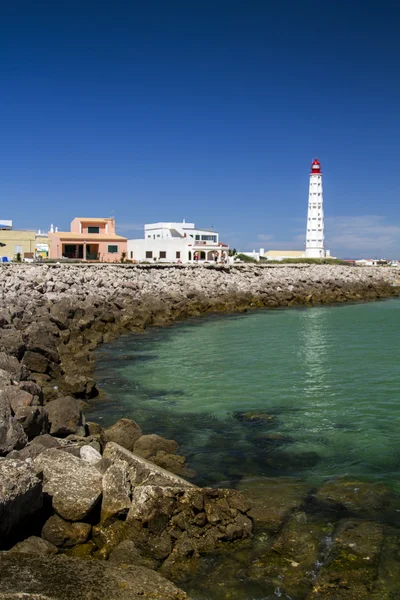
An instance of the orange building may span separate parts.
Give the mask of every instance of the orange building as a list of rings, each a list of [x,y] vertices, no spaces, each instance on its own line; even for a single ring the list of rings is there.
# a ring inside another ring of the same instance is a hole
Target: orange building
[[[75,218],[71,223],[70,232],[49,231],[50,249],[50,258],[56,259],[67,258],[78,260],[96,261],[103,262],[115,262],[120,261],[122,255],[126,256],[127,250],[127,239],[115,234],[115,222],[114,218]]]

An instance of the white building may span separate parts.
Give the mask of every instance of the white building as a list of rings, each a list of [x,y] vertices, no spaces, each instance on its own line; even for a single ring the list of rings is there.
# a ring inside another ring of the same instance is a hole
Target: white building
[[[228,260],[228,254],[229,246],[220,242],[218,231],[195,228],[195,223],[183,223],[173,222],[162,222],[144,225],[144,239],[128,239],[128,259],[140,262],[146,261],[150,262],[189,263],[194,262],[215,261],[215,253],[218,253],[218,263],[223,259]]]
[[[323,202],[322,175],[320,162],[316,158],[312,163],[311,167],[309,187],[306,245],[305,258],[323,258],[327,255],[324,246],[324,225]]]

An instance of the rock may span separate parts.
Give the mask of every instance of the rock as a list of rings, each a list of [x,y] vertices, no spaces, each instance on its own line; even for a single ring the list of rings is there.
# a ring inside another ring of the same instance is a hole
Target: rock
[[[150,557],[143,556],[143,554],[137,546],[132,540],[124,540],[117,545],[111,553],[109,557],[109,562],[116,564],[132,564],[146,567],[152,569],[157,569],[160,562]]]
[[[57,554],[58,550],[56,546],[42,538],[34,536],[32,536],[18,543],[10,549],[10,552],[25,553],[37,555],[43,554],[44,555],[53,555]]]
[[[112,463],[118,460],[125,462],[129,468],[129,470],[132,486],[145,485],[153,485],[185,487],[194,487],[193,485],[180,477],[165,470],[139,456],[138,456],[113,442],[108,442],[103,453],[103,459],[109,459]]]
[[[99,394],[98,393],[95,381],[91,378],[84,375],[78,374],[69,374],[64,377],[64,388],[66,389],[67,393],[72,395],[77,398],[92,398]]]
[[[11,376],[9,372],[4,370],[0,368],[0,389],[11,386],[12,382]]]
[[[75,434],[81,436],[85,436],[85,428],[84,417],[78,401],[74,398],[68,396],[53,400],[45,406],[48,416],[50,424],[50,434],[55,436],[62,437],[68,436],[70,434]]]
[[[102,490],[102,476],[97,470],[86,462],[63,451],[51,448],[40,454],[33,462],[37,473],[43,473],[43,492],[49,495],[52,501],[53,509],[64,519],[72,521],[81,521],[89,515],[101,498]]]
[[[241,422],[246,423],[260,425],[268,425],[274,420],[273,416],[266,413],[248,412],[235,412],[233,416]]]
[[[3,540],[10,532],[12,528],[41,508],[42,504],[42,483],[36,476],[32,465],[26,462],[4,458],[0,458],[0,540]]]
[[[8,395],[6,390],[0,390],[0,456],[8,453],[15,449],[18,450],[24,447],[28,440],[27,436],[21,424],[15,421],[12,416],[10,402]]]
[[[57,515],[53,515],[48,519],[43,527],[41,535],[43,539],[58,547],[70,547],[79,544],[85,543],[89,537],[91,530],[91,525],[86,523],[66,521]]]
[[[47,432],[49,428],[48,415],[44,408],[40,406],[23,406],[18,408],[15,414],[14,421],[21,424],[28,438],[31,439]]]
[[[82,598],[101,600],[130,600],[139,597],[149,600],[190,600],[187,594],[157,573],[143,567],[133,565],[121,567],[104,562],[85,560],[62,556],[47,557],[16,553],[0,553],[0,596],[2,600],[20,599],[33,600],[68,600]]]
[[[92,534],[92,538],[99,550],[96,553],[95,557],[102,560],[107,560],[115,547],[123,540],[126,535],[126,526],[124,522],[117,520],[110,524],[100,524],[93,527]]]
[[[159,450],[169,454],[173,454],[177,451],[179,447],[176,441],[164,438],[155,434],[149,434],[147,435],[142,435],[135,443],[133,447],[133,452],[143,457],[148,459],[152,456],[156,455]]]
[[[390,490],[383,484],[366,482],[342,478],[339,478],[325,482],[315,493],[315,499],[317,503],[330,510],[339,511],[345,509],[351,513],[377,516],[390,502],[391,498]]]
[[[34,396],[26,391],[19,389],[19,387],[11,386],[7,388],[7,394],[9,398],[12,411],[15,413],[19,408],[28,406],[37,405],[40,403],[34,400]]]
[[[39,445],[43,447],[44,449],[53,448],[58,448],[61,446],[60,441],[56,439],[56,438],[49,434],[44,434],[36,437],[31,440],[29,444],[31,446],[35,445]]]
[[[187,467],[185,457],[177,455],[172,454],[168,454],[161,450],[157,451],[156,455],[150,457],[150,461],[163,468],[171,472],[181,476],[190,478],[195,476],[195,471]]]
[[[51,361],[56,363],[59,362],[56,340],[56,335],[58,335],[58,330],[56,326],[51,323],[48,319],[46,319],[40,323],[36,322],[32,322],[23,332],[24,341],[28,350],[42,355]]]
[[[0,352],[0,369],[8,372],[13,380],[19,381],[27,378],[28,372],[26,368],[19,362],[17,358],[8,354],[4,352]]]
[[[22,390],[27,392],[35,398],[33,403],[41,405],[43,404],[43,394],[42,390],[38,384],[33,381],[21,381],[18,387]]]
[[[116,459],[106,471],[103,476],[103,494],[101,512],[101,521],[106,522],[113,518],[120,517],[127,514],[131,505],[132,489],[130,478],[130,469],[126,462]]]
[[[50,365],[50,361],[46,357],[41,354],[37,352],[30,351],[28,350],[24,355],[23,359],[23,363],[26,368],[35,373],[41,373],[45,374],[49,371]]]
[[[134,421],[130,419],[123,418],[118,421],[111,427],[104,430],[105,437],[107,442],[113,442],[128,450],[132,450],[133,446],[142,434],[142,432],[138,424]]]
[[[80,448],[80,457],[84,460],[90,464],[94,465],[100,461],[102,457],[100,453],[96,449],[89,445],[85,445]]]
[[[249,514],[258,525],[266,529],[273,531],[277,531],[292,512],[302,506],[311,490],[310,486],[304,482],[289,478],[269,478],[257,477],[259,478],[244,479],[238,484],[238,489],[248,501],[251,506]]]
[[[19,360],[21,360],[25,351],[26,347],[24,342],[22,336],[21,332],[13,328],[11,329],[0,329],[0,352],[5,352],[10,355],[15,356]]]

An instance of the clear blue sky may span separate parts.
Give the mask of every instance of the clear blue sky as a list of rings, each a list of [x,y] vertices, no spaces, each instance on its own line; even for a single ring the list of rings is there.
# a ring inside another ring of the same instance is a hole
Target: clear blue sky
[[[51,222],[64,231],[75,216],[115,216],[120,234],[140,238],[144,222],[185,219],[205,228],[213,225],[227,242],[241,249],[304,248],[309,165],[316,155],[323,165],[327,245],[336,256],[400,256],[400,32],[400,6],[396,0],[306,0],[67,0],[2,0],[0,7],[0,217],[12,219],[16,228],[48,228]]]

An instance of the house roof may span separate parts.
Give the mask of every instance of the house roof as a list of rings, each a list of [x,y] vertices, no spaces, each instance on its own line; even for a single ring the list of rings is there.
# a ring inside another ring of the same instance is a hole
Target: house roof
[[[73,220],[77,220],[83,222],[100,222],[104,223],[109,221],[113,221],[115,219],[113,218],[83,218],[77,217]]]
[[[56,232],[49,235],[53,235],[61,240],[86,241],[123,241],[127,241],[127,238],[114,234],[92,234],[84,233],[62,232]]]

